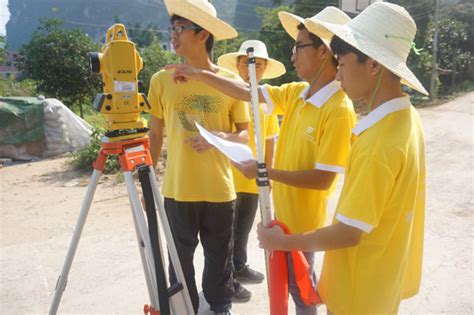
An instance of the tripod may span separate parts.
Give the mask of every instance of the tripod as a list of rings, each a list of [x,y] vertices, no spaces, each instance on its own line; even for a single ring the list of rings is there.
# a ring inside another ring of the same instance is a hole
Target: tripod
[[[67,279],[85,222],[102,172],[105,168],[106,160],[109,155],[118,155],[122,173],[125,179],[133,216],[135,229],[151,305],[145,304],[143,313],[152,315],[189,314],[194,314],[194,311],[173,239],[172,232],[164,208],[157,181],[153,169],[147,136],[133,139],[109,143],[102,140],[101,149],[96,160],[93,165],[94,169],[82,206],[80,213],[61,273],[56,285],[53,301],[49,311],[50,315],[56,314],[59,306],[60,300],[67,283]],[[165,236],[171,264],[175,272],[177,282],[168,286],[163,260],[163,255],[159,233],[159,226],[160,222]],[[132,173],[135,169],[138,172],[144,198],[147,218],[146,223],[141,203],[134,183]],[[159,222],[156,215],[155,202],[158,206]]]

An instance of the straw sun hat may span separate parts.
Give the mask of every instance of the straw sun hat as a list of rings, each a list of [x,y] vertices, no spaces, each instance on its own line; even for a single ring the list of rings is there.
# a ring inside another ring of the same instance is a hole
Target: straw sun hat
[[[206,30],[212,34],[216,40],[222,40],[237,37],[238,33],[234,28],[222,20],[218,18],[215,8],[209,1],[205,0],[164,0],[168,12],[170,16],[177,15],[182,17],[192,22]]]
[[[217,63],[221,67],[226,68],[238,74],[238,72],[236,65],[238,56],[247,56],[246,50],[250,47],[254,47],[254,57],[261,58],[267,60],[265,71],[261,79],[270,79],[278,77],[282,75],[286,72],[285,66],[280,62],[274,59],[269,58],[266,46],[263,42],[256,40],[247,40],[242,43],[240,47],[238,52],[231,53],[225,54],[219,57]]]
[[[428,95],[428,93],[416,77],[409,69],[406,64],[407,57],[412,47],[416,31],[416,25],[414,21],[407,11],[402,7],[397,5],[385,2],[376,2],[369,6],[350,22],[345,25],[338,25],[323,21],[319,21],[319,27],[314,29],[316,35],[325,35],[328,31],[333,34],[376,61],[401,78],[401,83],[423,94]]]
[[[278,14],[281,23],[286,31],[292,38],[296,40],[298,32],[297,26],[302,22],[308,30],[310,32],[316,35],[321,38],[324,43],[329,47],[330,41],[333,34],[327,31],[325,32],[321,31],[317,33],[313,30],[316,28],[321,28],[317,22],[328,22],[342,25],[348,23],[351,19],[348,15],[339,9],[330,5],[312,17],[307,19],[304,19],[298,16],[281,10]]]

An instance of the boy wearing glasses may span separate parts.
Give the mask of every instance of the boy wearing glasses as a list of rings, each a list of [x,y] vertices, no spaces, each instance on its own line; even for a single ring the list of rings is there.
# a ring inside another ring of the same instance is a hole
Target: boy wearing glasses
[[[198,132],[195,122],[225,139],[244,143],[248,141],[247,129],[249,116],[245,103],[232,98],[214,89],[203,83],[194,81],[178,85],[173,82],[171,72],[166,70],[157,72],[151,79],[148,97],[152,107],[152,115],[149,134],[152,158],[155,168],[159,159],[163,142],[165,125],[167,138],[168,152],[163,189],[165,207],[195,313],[199,310],[199,297],[194,277],[195,273],[193,262],[194,253],[200,239],[204,251],[205,261],[202,284],[205,299],[216,314],[230,314],[233,293],[232,260],[234,212],[236,195],[234,189],[232,173],[229,161],[209,144]],[[237,33],[231,26],[217,18],[215,8],[207,1],[164,0],[171,19],[172,45],[177,55],[183,58],[185,63],[221,76],[238,79],[236,75],[213,64],[209,57],[213,45],[213,41],[235,37]],[[170,277],[175,278],[171,270]]]
[[[276,218],[288,226],[292,233],[304,233],[321,227],[325,224],[327,198],[334,187],[337,173],[343,173],[351,141],[351,132],[356,120],[351,101],[347,97],[336,80],[337,64],[328,45],[329,39],[317,36],[306,29],[302,18],[286,12],[279,12],[280,20],[285,29],[296,41],[291,58],[298,76],[305,82],[294,82],[277,87],[268,85],[260,86],[259,91],[260,101],[266,103],[270,113],[280,114],[284,116],[278,141],[273,168],[268,167],[268,176],[273,182],[273,196]],[[218,77],[210,72],[191,68],[186,65],[170,66],[175,69],[174,80],[196,79],[207,83],[233,97],[249,101],[249,84]],[[317,310],[316,305],[307,305],[302,301],[293,274],[292,262],[288,254],[289,278],[289,289],[295,303],[297,314],[316,314]],[[346,14],[334,7],[328,7],[316,15],[312,19],[341,24],[347,23],[350,19]],[[255,178],[257,170],[255,161],[251,160],[235,166],[249,178]],[[313,270],[314,252],[305,252],[314,286],[316,286],[316,277]]]
[[[326,251],[319,284],[319,292],[330,314],[397,314],[401,300],[409,298],[418,293],[422,275],[425,205],[425,145],[423,129],[419,115],[402,89],[402,84],[427,96],[427,91],[406,64],[416,33],[416,23],[403,7],[387,2],[375,2],[369,6],[351,22],[343,26],[326,23],[315,25],[305,22],[308,28],[333,35],[331,46],[339,61],[338,78],[350,98],[354,100],[364,100],[369,106],[369,114],[361,119],[353,130],[356,138],[348,158],[344,184],[336,210],[332,225],[312,232],[298,235],[286,235],[278,228],[268,229],[258,226],[260,246],[268,249],[291,250]]]

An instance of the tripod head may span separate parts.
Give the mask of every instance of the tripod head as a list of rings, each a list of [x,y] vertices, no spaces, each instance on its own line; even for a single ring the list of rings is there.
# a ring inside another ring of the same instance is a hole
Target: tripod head
[[[105,135],[109,138],[110,142],[114,142],[126,139],[130,139],[144,136],[147,130],[146,122],[140,116],[141,112],[150,110],[150,105],[145,95],[138,92],[138,75],[143,67],[143,61],[136,49],[134,43],[128,39],[124,24],[114,24],[107,31],[105,44],[101,47],[101,52],[89,52],[89,59],[90,68],[92,72],[101,74],[103,81],[103,93],[98,93],[94,99],[93,107],[104,116],[105,120],[104,128],[107,130]]]

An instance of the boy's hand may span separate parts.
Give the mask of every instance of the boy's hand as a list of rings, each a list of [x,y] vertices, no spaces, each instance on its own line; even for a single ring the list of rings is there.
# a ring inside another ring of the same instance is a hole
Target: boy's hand
[[[265,228],[262,223],[259,223],[257,229],[258,238],[259,242],[259,247],[262,248],[272,250],[286,250],[284,242],[286,237],[284,231],[277,225],[270,228]]]
[[[195,136],[189,137],[185,140],[185,143],[191,145],[192,149],[198,152],[202,152],[212,148],[213,146],[210,144],[209,144],[200,134]]]
[[[240,163],[232,162],[233,166],[239,170],[247,179],[252,179],[256,178],[257,174],[257,161],[252,159],[253,160],[250,160],[244,161]]]
[[[200,74],[202,70],[187,64],[170,64],[172,65],[167,65],[163,68],[166,70],[174,70],[172,77],[176,84],[177,83],[185,83],[190,79],[196,79],[199,74]]]

